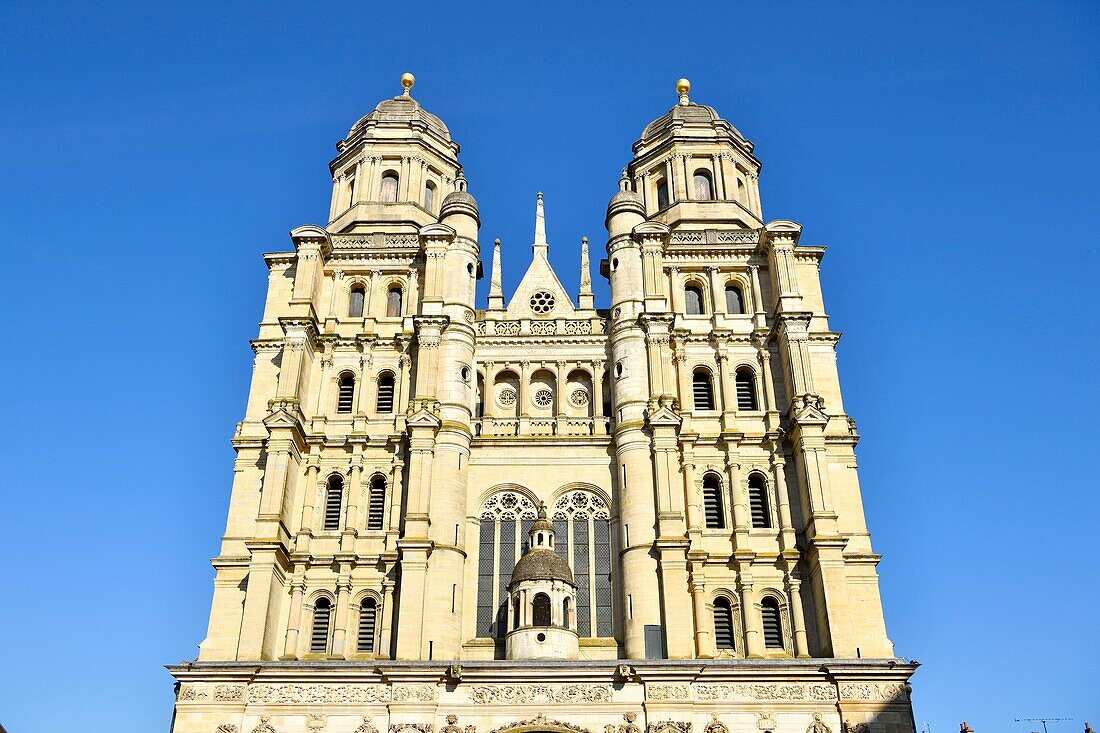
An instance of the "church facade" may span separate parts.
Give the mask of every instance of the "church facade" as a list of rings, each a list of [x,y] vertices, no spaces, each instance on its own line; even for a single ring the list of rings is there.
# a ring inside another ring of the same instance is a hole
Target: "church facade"
[[[587,239],[580,244],[580,292],[568,293],[548,263],[544,195],[537,195],[531,263],[515,292],[504,298],[499,241],[494,243],[487,307],[474,301],[483,257],[479,215],[448,127],[411,97],[412,75],[403,76],[403,94],[381,102],[337,143],[329,224],[292,230],[292,250],[264,254],[269,282],[245,416],[232,439],[237,452],[227,526],[217,558],[211,617],[197,660],[168,667],[176,680],[175,733],[840,733],[915,732],[907,682],[918,665],[895,656],[883,619],[874,554],[863,512],[854,449],[859,437],[844,409],[836,368],[837,333],[830,328],[818,278],[824,247],[803,245],[795,222],[763,219],[753,144],[711,108],[690,100],[687,80],[677,82],[677,104],[646,127],[607,207],[607,245],[597,271],[610,282],[610,304],[596,307]]]

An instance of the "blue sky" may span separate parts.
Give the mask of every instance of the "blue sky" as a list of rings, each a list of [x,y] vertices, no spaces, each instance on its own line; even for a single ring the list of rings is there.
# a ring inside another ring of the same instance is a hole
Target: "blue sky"
[[[714,106],[758,146],[765,217],[801,221],[804,242],[829,245],[822,273],[831,325],[845,334],[838,351],[846,406],[859,423],[861,479],[881,576],[888,628],[898,653],[924,663],[914,680],[917,721],[947,733],[965,719],[980,733],[1033,730],[1013,718],[1043,715],[1076,718],[1049,733],[1100,723],[1097,537],[1097,338],[1097,170],[1100,165],[1100,5],[1089,3],[650,4],[366,5],[203,3],[7,3],[0,5],[0,213],[7,262],[0,272],[9,331],[0,368],[4,392],[0,447],[6,602],[0,605],[0,721],[12,732],[167,730],[172,706],[171,680],[161,665],[192,658],[206,628],[214,556],[224,524],[233,456],[228,439],[243,410],[266,278],[260,252],[287,248],[292,226],[325,222],[335,141],[382,97],[398,94],[401,71],[417,74],[416,98],[446,121],[463,148],[461,159],[482,212],[482,242],[505,241],[505,288],[515,287],[529,259],[535,191],[545,191],[552,264],[574,292],[581,235],[602,251],[605,206],[642,127],[675,103],[674,79],[689,76],[694,100]]]

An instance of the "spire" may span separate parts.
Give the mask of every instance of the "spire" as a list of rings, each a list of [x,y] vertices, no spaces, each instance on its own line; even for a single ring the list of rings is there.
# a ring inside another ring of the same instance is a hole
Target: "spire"
[[[548,246],[546,238],[544,205],[543,200],[543,195],[540,191],[537,195],[536,209],[535,230],[533,248],[533,252],[536,256],[540,254],[545,257],[548,250]]]
[[[491,279],[489,295],[488,297],[490,310],[503,310],[504,306],[501,282],[501,240],[498,238],[494,240],[494,247]]]
[[[580,310],[591,310],[594,304],[591,283],[590,264],[588,246],[588,237],[582,237],[581,254],[580,285],[578,304]]]

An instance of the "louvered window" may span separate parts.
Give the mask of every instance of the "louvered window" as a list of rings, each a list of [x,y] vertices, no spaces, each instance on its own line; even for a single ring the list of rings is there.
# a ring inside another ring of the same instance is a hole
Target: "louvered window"
[[[780,612],[778,601],[773,597],[769,596],[762,599],[762,621],[765,645],[768,648],[783,648],[783,637]]]
[[[331,612],[331,604],[328,598],[323,597],[318,599],[315,605],[310,641],[310,652],[323,653],[328,651],[329,632]]]
[[[389,290],[387,294],[387,317],[400,317],[402,314],[402,306],[403,294],[401,288],[395,287]]]
[[[361,287],[356,287],[351,290],[349,296],[349,317],[355,318],[364,316],[365,290]]]
[[[375,598],[368,597],[363,600],[360,611],[356,648],[358,652],[374,652],[374,644],[376,624],[377,607]]]
[[[744,314],[744,303],[742,291],[737,286],[731,285],[727,285],[725,289],[726,306],[727,314]]]
[[[353,376],[348,373],[340,377],[337,407],[337,413],[348,414],[352,412],[354,400],[355,380]]]
[[[392,373],[386,372],[379,376],[376,408],[378,413],[385,414],[392,413],[394,405],[394,395],[395,379]]]
[[[685,313],[689,315],[697,315],[704,313],[702,290],[698,286],[690,285],[685,288],[684,294],[685,300]]]
[[[714,603],[714,623],[716,648],[721,649],[734,649],[733,622],[732,608],[729,599],[719,596]]]
[[[752,474],[748,479],[750,514],[753,528],[771,528],[771,522],[768,498],[764,478],[759,474]]]
[[[379,476],[372,479],[370,484],[367,526],[367,530],[383,530],[384,521],[385,491],[386,487],[385,480]]]
[[[324,513],[324,521],[323,528],[327,531],[334,531],[340,528],[343,482],[342,478],[338,476],[332,476],[329,480],[327,486]]]
[[[698,370],[693,375],[693,399],[694,409],[699,410],[714,410],[714,402],[711,378],[710,374],[704,370]]]
[[[703,498],[705,521],[707,529],[723,529],[725,525],[720,483],[713,474],[707,474],[703,480]]]
[[[757,410],[757,405],[753,373],[747,369],[742,369],[737,371],[735,380],[736,384],[737,408],[743,411],[753,411]]]

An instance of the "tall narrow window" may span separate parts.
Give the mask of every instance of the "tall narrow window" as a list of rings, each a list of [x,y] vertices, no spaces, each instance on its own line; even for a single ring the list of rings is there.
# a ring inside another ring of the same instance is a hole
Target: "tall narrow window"
[[[394,403],[395,379],[392,372],[383,372],[378,379],[378,387],[376,405],[376,411],[381,414],[393,413]]]
[[[739,178],[737,180],[737,191],[738,201],[741,203],[746,203],[746,187],[743,179]]]
[[[725,287],[726,309],[728,315],[744,314],[744,306],[743,295],[741,289],[735,285],[730,284]]]
[[[773,596],[766,596],[761,603],[762,622],[765,645],[768,648],[783,648],[783,636],[780,612],[778,601]]]
[[[716,476],[707,473],[703,480],[703,497],[705,521],[707,529],[724,529],[724,515],[720,484]]]
[[[384,523],[385,490],[386,486],[384,478],[380,476],[376,476],[370,481],[367,527],[368,530],[382,530]]]
[[[397,174],[391,171],[386,173],[382,178],[381,193],[381,202],[397,202],[399,178]]]
[[[425,184],[423,200],[423,204],[424,208],[431,212],[434,212],[435,185],[430,181]]]
[[[689,315],[699,315],[704,313],[702,289],[695,285],[687,285],[684,292],[685,298],[685,312]]]
[[[753,411],[757,410],[757,405],[753,373],[749,369],[743,368],[736,372],[735,382],[737,402],[737,409],[743,411]]]
[[[337,406],[337,412],[344,414],[351,413],[353,408],[355,384],[355,379],[353,375],[349,374],[343,374],[339,380],[339,388]]]
[[[764,477],[759,474],[755,473],[750,476],[748,481],[751,522],[754,528],[771,528],[771,523],[769,505]]]
[[[360,652],[372,653],[375,649],[375,635],[377,611],[377,601],[372,597],[365,597],[361,603],[357,637],[356,650]]]
[[[327,485],[325,501],[323,529],[327,531],[334,531],[340,529],[343,487],[343,480],[338,474],[330,477]]]
[[[533,600],[532,609],[533,625],[546,627],[551,625],[551,603],[549,597],[543,593],[537,593]]]
[[[315,604],[310,640],[310,652],[317,653],[323,653],[328,651],[330,619],[331,615],[331,601],[326,597],[320,597]]]
[[[361,286],[356,286],[350,291],[349,298],[349,306],[348,313],[349,317],[355,318],[362,317],[364,312],[365,294],[365,289]]]
[[[693,375],[693,402],[695,410],[703,410],[707,411],[715,409],[710,373],[703,369],[697,369]]]
[[[353,177],[348,177],[346,185],[347,201],[348,199],[347,207],[349,208],[355,204],[355,178]]]
[[[668,207],[670,203],[668,183],[666,179],[663,178],[658,180],[656,188],[657,202],[657,209],[662,210]]]
[[[394,286],[390,288],[387,294],[387,317],[400,317],[402,314],[402,305],[403,297],[402,288]]]
[[[721,596],[714,601],[714,623],[716,648],[721,649],[734,649],[733,624],[732,606],[728,598]]]
[[[713,189],[710,173],[702,169],[695,172],[693,179],[694,187],[694,198],[697,200],[713,200]]]

